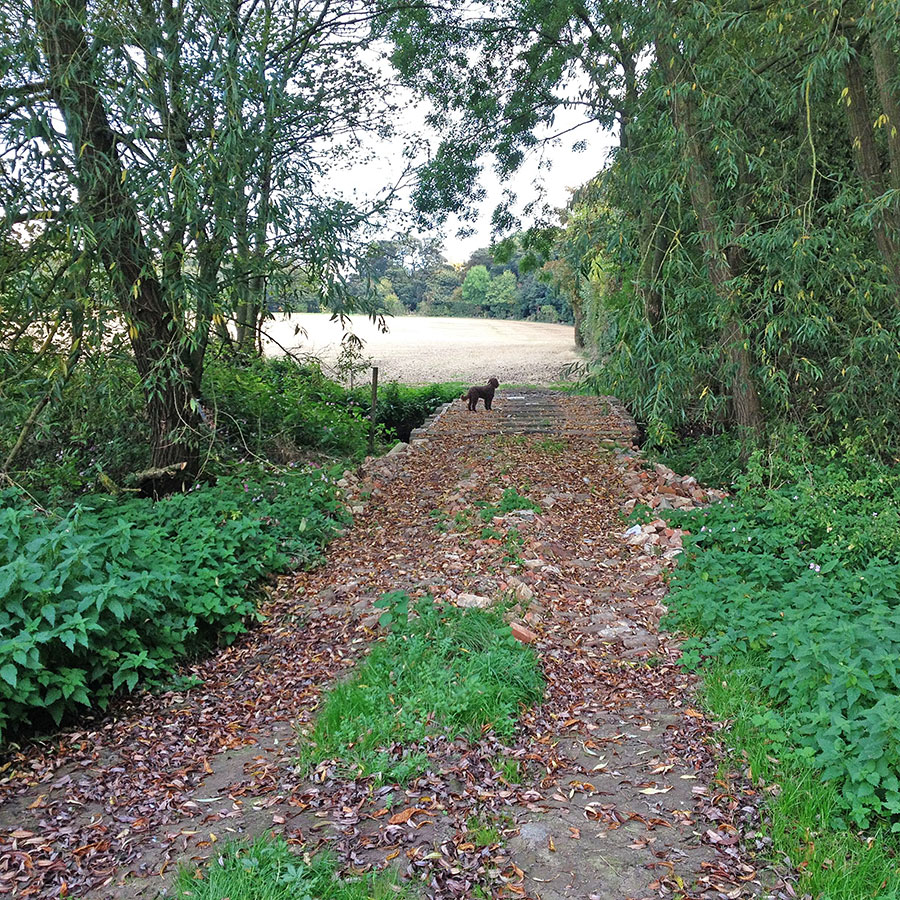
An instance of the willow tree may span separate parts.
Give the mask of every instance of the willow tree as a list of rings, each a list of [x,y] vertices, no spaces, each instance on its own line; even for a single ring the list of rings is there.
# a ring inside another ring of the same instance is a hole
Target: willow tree
[[[164,490],[197,474],[204,435],[199,400],[204,361],[211,333],[231,341],[227,323],[236,322],[238,344],[255,341],[270,279],[283,269],[302,269],[306,281],[343,312],[349,301],[341,286],[360,226],[374,213],[323,193],[329,166],[346,164],[367,132],[389,133],[392,114],[379,73],[366,60],[368,10],[364,3],[308,0],[137,0],[124,6],[97,0],[36,0],[29,6],[2,0],[0,25],[8,39],[0,52],[0,79],[5,99],[0,118],[4,162],[0,175],[3,240],[18,247],[38,271],[53,265],[52,258],[94,263],[89,307],[110,309],[110,329],[126,333],[145,397],[150,431],[150,490]],[[34,311],[33,321],[53,319],[53,306],[66,303],[66,291],[53,290]]]
[[[558,4],[500,0],[487,13],[460,3],[433,9],[425,4],[390,19],[397,66],[436,103],[444,141],[420,185],[420,206],[427,211],[462,203],[485,155],[493,152],[503,175],[513,171],[563,109],[582,111],[585,120],[618,131],[619,143],[590,184],[576,194],[556,251],[578,278],[592,281],[586,302],[606,304],[609,315],[587,317],[612,329],[600,378],[627,399],[659,440],[683,426],[743,426],[757,432],[769,422],[795,421],[822,435],[839,436],[844,425],[895,440],[900,392],[896,264],[900,197],[897,184],[900,22],[893,2],[783,0],[766,4],[729,0],[712,4],[673,0],[572,0]],[[503,209],[494,220],[501,231],[513,223]]]

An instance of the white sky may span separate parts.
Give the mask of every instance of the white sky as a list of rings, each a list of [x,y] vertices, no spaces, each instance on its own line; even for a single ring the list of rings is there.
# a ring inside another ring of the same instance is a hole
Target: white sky
[[[487,191],[486,199],[478,205],[478,219],[474,222],[461,223],[454,216],[441,231],[448,262],[464,263],[475,249],[491,244],[491,214],[508,188],[518,196],[518,209],[539,197],[542,183],[546,201],[553,208],[564,208],[572,190],[583,184],[600,170],[610,148],[616,144],[616,136],[600,129],[592,123],[569,132],[556,141],[539,146],[513,176],[503,183],[488,165],[482,175],[482,185]],[[402,156],[402,145],[398,142],[383,141],[368,144],[373,157],[368,163],[354,165],[343,171],[331,171],[329,181],[342,195],[359,200],[374,197],[384,185],[396,182],[407,162]],[[424,130],[424,106],[414,104],[411,97],[406,113],[398,128],[401,133],[408,129]],[[556,119],[554,133],[563,132],[577,124],[580,118],[574,113],[561,112]],[[461,225],[475,229],[469,237],[456,236]],[[588,144],[585,150],[577,152],[571,148],[579,140]],[[436,134],[431,145],[436,148],[438,140]]]

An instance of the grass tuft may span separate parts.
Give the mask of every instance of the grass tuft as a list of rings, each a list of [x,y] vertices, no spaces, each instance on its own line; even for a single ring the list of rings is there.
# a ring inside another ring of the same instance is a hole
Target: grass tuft
[[[198,868],[181,868],[172,889],[175,900],[301,900],[378,900],[408,897],[409,893],[400,886],[393,875],[386,873],[345,880],[338,877],[334,858],[324,852],[313,856],[296,854],[283,839],[262,837],[250,844],[228,843],[214,860]]]
[[[437,607],[430,597],[420,600],[411,614],[408,596],[399,592],[385,596],[382,623],[392,627],[385,640],[375,646],[350,679],[329,690],[302,757],[306,766],[337,757],[361,775],[378,775],[382,781],[408,781],[427,769],[427,756],[415,745],[430,735],[476,739],[488,729],[503,737],[511,737],[520,708],[540,701],[545,687],[535,651],[516,642],[500,616],[491,611]]]

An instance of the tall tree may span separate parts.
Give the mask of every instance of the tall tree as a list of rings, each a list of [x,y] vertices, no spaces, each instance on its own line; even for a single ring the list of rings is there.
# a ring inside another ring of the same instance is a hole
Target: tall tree
[[[236,323],[236,345],[245,351],[256,346],[271,280],[298,276],[338,313],[361,303],[346,287],[359,230],[384,207],[385,197],[364,209],[323,193],[327,169],[361,152],[365,132],[390,133],[393,116],[376,63],[368,61],[370,6],[350,0],[138,0],[120,11],[99,0],[35,0],[30,7],[1,0],[2,33],[11,36],[0,52],[0,84],[8,100],[0,110],[0,132],[5,160],[0,172],[3,238],[30,253],[41,245],[61,247],[66,254],[96,259],[105,275],[97,296],[127,333],[145,395],[151,434],[149,491],[164,490],[197,476],[204,433],[199,404],[204,360],[212,330],[230,344],[229,321]],[[40,315],[51,319],[58,292],[51,292]],[[25,239],[22,227],[35,222],[41,240]]]

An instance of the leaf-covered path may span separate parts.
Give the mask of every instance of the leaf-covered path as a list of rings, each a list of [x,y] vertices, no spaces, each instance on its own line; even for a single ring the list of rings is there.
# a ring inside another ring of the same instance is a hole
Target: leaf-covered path
[[[694,706],[692,678],[677,667],[678,645],[657,630],[665,590],[659,553],[667,538],[626,543],[619,511],[640,479],[632,462],[602,440],[626,437],[630,425],[611,402],[533,391],[498,395],[492,412],[469,413],[457,402],[404,454],[377,462],[354,491],[357,520],[329,549],[327,565],[283,580],[268,592],[265,623],[234,646],[192,669],[203,682],[198,688],[124,701],[111,715],[64,734],[56,746],[30,747],[6,760],[0,778],[0,893],[22,896],[154,897],[168,884],[174,863],[209,855],[222,840],[272,830],[309,849],[330,844],[350,871],[391,861],[419,879],[426,895],[563,898],[740,897],[760,894],[759,879],[743,846],[756,818],[756,795],[749,786],[717,772],[710,726]],[[515,594],[514,620],[533,632],[548,682],[545,703],[525,716],[516,745],[502,748],[489,734],[476,745],[436,740],[429,743],[430,770],[405,790],[343,779],[334,765],[323,764],[307,779],[296,767],[298,727],[311,723],[320,691],[351,666],[378,631],[372,603],[385,591],[398,589],[464,604]],[[540,505],[541,512],[515,511],[492,523],[498,537],[482,538],[476,503],[496,500],[511,486]],[[496,839],[476,840],[474,821],[493,828]],[[519,780],[496,764],[501,756],[518,764]]]

